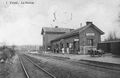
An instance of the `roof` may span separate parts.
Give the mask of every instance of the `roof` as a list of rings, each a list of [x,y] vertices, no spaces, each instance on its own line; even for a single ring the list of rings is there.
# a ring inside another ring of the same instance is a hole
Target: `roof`
[[[61,32],[65,32],[63,33],[68,32],[69,32],[73,30],[73,29],[66,28],[62,28],[54,27],[56,28],[50,27],[43,27],[41,33],[42,34],[45,32],[59,32],[57,33]]]
[[[74,35],[78,34],[86,29],[91,26],[97,30],[99,32],[100,32],[101,35],[105,33],[96,26],[92,24],[89,24],[87,25],[77,29],[70,32],[68,32],[60,36],[53,40],[51,41],[54,41],[64,38]]]
[[[105,41],[99,43],[113,43],[118,42],[116,43],[120,42],[120,39],[117,40]]]

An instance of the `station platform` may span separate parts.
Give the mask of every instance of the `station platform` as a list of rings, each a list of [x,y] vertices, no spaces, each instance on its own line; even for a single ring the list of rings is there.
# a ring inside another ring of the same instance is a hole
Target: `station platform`
[[[116,64],[120,65],[120,56],[111,54],[109,53],[105,54],[100,57],[97,56],[93,57],[89,56],[91,55],[81,55],[69,54],[65,54],[51,53],[43,53],[46,55],[51,56],[64,57],[70,58],[72,60],[76,60],[80,61],[81,60],[90,61],[97,62],[106,63],[110,64],[108,63],[112,64]]]

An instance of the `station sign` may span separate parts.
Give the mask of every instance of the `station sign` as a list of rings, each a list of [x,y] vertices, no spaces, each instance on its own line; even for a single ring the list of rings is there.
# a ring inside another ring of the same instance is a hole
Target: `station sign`
[[[79,41],[79,39],[74,39],[74,41]]]
[[[86,33],[86,36],[95,36],[95,33]]]

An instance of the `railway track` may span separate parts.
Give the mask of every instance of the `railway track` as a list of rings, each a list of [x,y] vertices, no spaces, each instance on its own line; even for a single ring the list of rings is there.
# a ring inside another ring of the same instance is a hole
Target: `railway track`
[[[28,78],[56,78],[56,77],[44,69],[34,62],[29,58],[25,56],[21,56],[23,55],[19,56],[19,59],[22,67],[25,74],[25,77]]]
[[[74,61],[74,60],[63,60],[63,59],[55,59],[55,58],[49,57],[47,58],[47,57],[45,57],[46,59],[50,59],[50,60],[47,60],[47,64],[46,61],[44,61],[42,60],[42,56],[41,56],[41,59],[38,60],[36,58],[33,57],[28,55],[25,56],[31,59],[31,60],[33,60],[34,62],[40,65],[44,68],[44,64],[46,67],[45,68],[47,67],[46,65],[48,65],[49,66],[49,62],[51,63],[50,61],[54,61],[54,59],[57,61],[59,60],[59,62],[62,62],[63,61],[63,64],[65,62],[65,65],[67,63],[71,64],[71,66],[70,67],[72,67],[72,65],[74,65],[73,68],[75,67],[75,70],[70,73],[70,74],[69,73],[66,73],[66,70],[64,74],[63,71],[62,72],[59,72],[59,68],[57,70],[55,70],[55,72],[53,72],[54,69],[50,69],[50,71],[52,71],[52,72],[54,73],[57,78],[67,78],[68,77],[68,74],[70,78],[78,78],[85,75],[84,74],[80,74],[78,71],[82,72],[82,70],[84,71],[84,73],[87,72],[88,75],[87,75],[87,77],[82,77],[82,78],[96,78],[96,77],[93,77],[96,76],[93,72],[98,72],[96,74],[98,74],[97,76],[97,78],[99,78],[99,76],[100,76],[100,78],[102,77],[102,78],[119,78],[118,76],[119,76],[120,73],[119,71],[113,70],[107,68],[102,67],[101,66],[99,67],[99,66],[96,66],[92,64],[92,65],[90,63],[83,62],[81,63],[79,61]],[[59,77],[59,74],[63,73],[61,77]],[[102,73],[103,75],[99,75],[98,73]],[[85,70],[84,69],[81,69],[81,67],[85,68]],[[59,73],[57,74],[56,71],[58,71]],[[39,64],[39,62],[42,63],[42,65],[41,64]],[[93,76],[91,77],[91,74],[93,74]],[[89,75],[90,74],[90,77],[88,77]],[[70,71],[69,69],[68,71]],[[76,72],[75,70],[77,70]],[[64,75],[65,77],[63,77]],[[90,72],[93,71],[93,72]],[[60,60],[62,60],[60,61]],[[55,66],[53,65],[53,66]],[[79,67],[77,68],[77,67]],[[60,70],[61,71],[61,69]],[[88,72],[88,71],[90,71]],[[73,73],[73,72],[75,72]],[[90,74],[90,73],[92,73]],[[49,61],[49,62],[48,62]],[[55,63],[56,64],[56,63]],[[72,74],[71,74],[72,73]],[[77,75],[77,76],[76,76]],[[72,77],[71,77],[72,76]]]
[[[109,70],[116,71],[120,72],[120,67],[118,65],[108,64],[100,63],[88,61],[81,60],[77,61],[72,61],[67,58],[58,57],[54,56],[56,57],[52,56],[54,57],[48,56],[42,56],[44,57],[51,58],[64,61],[67,62],[73,63],[77,65],[77,64],[84,65],[92,67],[96,67],[94,68],[98,67],[97,68],[105,69]],[[41,55],[40,54],[40,56],[41,56]]]

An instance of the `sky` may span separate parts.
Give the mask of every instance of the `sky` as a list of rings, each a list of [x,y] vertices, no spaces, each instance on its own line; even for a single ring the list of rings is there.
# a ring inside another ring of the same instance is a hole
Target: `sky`
[[[73,28],[75,29],[80,27],[80,25],[83,25],[84,26],[86,21],[91,21],[99,28],[105,32],[105,35],[102,36],[103,41],[108,35],[111,31],[115,31],[118,37],[120,37],[119,35],[120,33],[120,0],[0,0],[0,42],[5,42],[6,44],[25,45],[29,44],[34,45],[42,45],[42,38],[41,31],[42,27],[53,27],[57,26],[65,28]],[[17,4],[14,3],[17,2]]]

